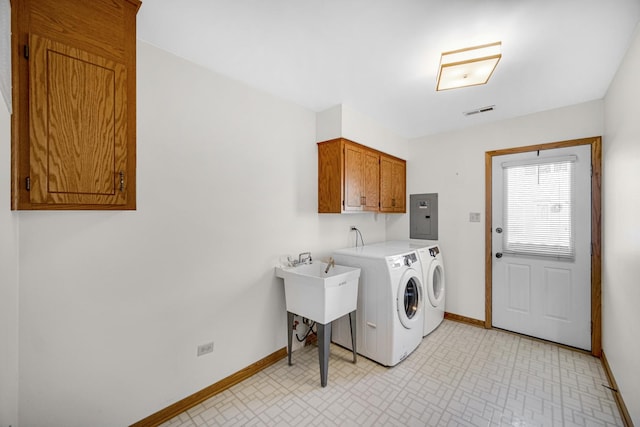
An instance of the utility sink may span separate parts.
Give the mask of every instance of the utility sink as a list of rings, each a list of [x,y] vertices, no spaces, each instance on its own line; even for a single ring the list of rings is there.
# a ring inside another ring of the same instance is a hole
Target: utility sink
[[[293,267],[276,267],[276,276],[284,279],[286,306],[287,311],[309,319],[321,324],[327,324],[340,317],[356,310],[357,305],[358,281],[360,274],[360,268],[356,268],[339,265],[331,266],[326,274],[327,263],[321,262],[316,262],[311,264],[303,264]]]
[[[355,313],[357,306],[358,283],[360,275],[360,268],[356,268],[319,262],[319,263],[302,264],[292,267],[276,267],[276,276],[284,279],[286,307],[287,312],[288,362],[291,366],[292,340],[295,314],[316,322],[321,383],[322,388],[327,385],[330,342],[331,337],[332,321],[338,318],[348,314],[350,319],[353,354],[353,362],[356,363],[356,352]]]

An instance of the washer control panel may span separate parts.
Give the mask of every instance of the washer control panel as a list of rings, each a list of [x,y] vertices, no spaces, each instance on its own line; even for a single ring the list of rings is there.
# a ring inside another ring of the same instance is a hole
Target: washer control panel
[[[415,252],[411,252],[411,253],[403,255],[388,258],[390,268],[393,269],[405,266],[410,267],[419,260]]]
[[[417,257],[416,253],[409,253],[411,254],[404,255],[404,264],[408,267],[417,262]]]

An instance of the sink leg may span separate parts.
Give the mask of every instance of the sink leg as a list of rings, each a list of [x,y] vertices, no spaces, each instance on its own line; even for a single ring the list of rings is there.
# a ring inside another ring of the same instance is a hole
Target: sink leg
[[[329,353],[329,349],[331,334],[331,321],[325,325],[317,323],[318,343],[319,360],[320,366],[321,386],[325,387],[327,383],[328,371]]]
[[[287,312],[287,323],[288,345],[288,365],[290,366],[292,365],[291,361],[292,347],[293,325],[294,319],[294,314],[288,311]]]
[[[356,319],[355,314],[356,316],[356,311],[353,311],[349,313],[349,318],[351,337],[352,343],[353,359],[353,363],[357,363],[356,348]]]

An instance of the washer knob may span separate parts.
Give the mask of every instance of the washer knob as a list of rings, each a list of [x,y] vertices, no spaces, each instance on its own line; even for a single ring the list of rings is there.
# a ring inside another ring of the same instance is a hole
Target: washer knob
[[[404,258],[404,262],[407,267],[409,267],[413,264],[412,263],[411,259],[408,256]]]

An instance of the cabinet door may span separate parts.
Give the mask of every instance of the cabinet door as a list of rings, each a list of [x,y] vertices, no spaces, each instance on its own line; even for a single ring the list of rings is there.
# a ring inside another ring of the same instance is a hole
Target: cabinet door
[[[349,144],[344,144],[344,211],[362,211],[363,184],[363,152],[359,147]]]
[[[379,208],[379,194],[380,188],[379,171],[380,167],[379,163],[380,159],[379,155],[375,152],[366,150],[363,155],[364,161],[363,183],[364,193],[364,197],[363,202],[364,206],[364,210],[373,211],[377,211]]]
[[[380,160],[380,212],[396,212],[401,213],[406,212],[405,200],[406,198],[406,168],[405,163],[399,160],[381,155]]]
[[[380,160],[380,210],[383,212],[393,212],[393,200],[392,179],[393,161],[389,158],[381,155]]]
[[[32,203],[115,205],[125,204],[127,199],[125,180],[127,161],[127,73],[124,65],[34,34],[30,37],[30,184],[30,198]]]
[[[394,212],[402,213],[406,213],[406,164],[403,162],[394,162],[392,168],[392,184]]]

